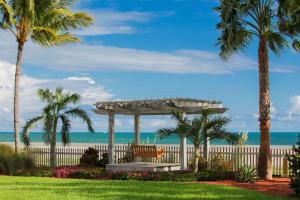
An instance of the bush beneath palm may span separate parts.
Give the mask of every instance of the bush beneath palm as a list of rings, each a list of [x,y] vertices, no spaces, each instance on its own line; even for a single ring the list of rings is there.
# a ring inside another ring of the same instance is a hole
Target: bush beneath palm
[[[208,161],[202,156],[200,156],[198,162],[198,169],[199,171],[206,170],[207,170],[208,166]],[[189,166],[189,167],[192,171],[194,168],[194,162],[191,162]]]
[[[256,169],[250,166],[244,165],[246,166],[242,166],[238,171],[236,175],[236,181],[243,183],[254,183],[256,179],[257,173],[256,174]]]
[[[219,154],[215,155],[211,161],[211,170],[216,171],[232,171],[233,169],[232,162],[228,160],[226,160],[224,156],[222,154]]]

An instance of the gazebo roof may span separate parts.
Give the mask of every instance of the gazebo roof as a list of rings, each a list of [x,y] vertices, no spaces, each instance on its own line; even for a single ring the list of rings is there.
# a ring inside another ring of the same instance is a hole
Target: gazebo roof
[[[109,114],[132,115],[170,115],[174,110],[178,110],[187,114],[199,114],[202,110],[206,109],[210,109],[217,113],[224,113],[228,108],[223,107],[222,103],[218,101],[212,101],[196,99],[186,98],[165,98],[163,99],[155,99],[133,100],[127,100],[123,101],[119,100],[113,101],[97,102],[95,105],[96,109],[94,111],[98,114],[108,115]]]

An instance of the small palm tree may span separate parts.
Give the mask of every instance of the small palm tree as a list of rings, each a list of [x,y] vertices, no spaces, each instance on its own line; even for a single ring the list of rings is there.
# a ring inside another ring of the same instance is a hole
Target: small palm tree
[[[261,178],[272,179],[272,164],[270,148],[270,102],[269,79],[269,49],[276,55],[279,55],[281,49],[290,46],[285,35],[280,32],[278,25],[279,19],[277,13],[278,9],[276,0],[219,0],[220,5],[214,9],[219,13],[220,22],[217,25],[217,29],[221,30],[221,35],[218,39],[218,44],[220,47],[220,57],[226,60],[234,54],[248,46],[255,37],[258,39],[258,61],[259,83],[259,111],[260,133],[260,146],[258,166],[258,173]]]
[[[61,140],[64,145],[68,145],[70,141],[71,117],[75,117],[80,119],[86,123],[89,132],[95,132],[92,126],[92,122],[87,113],[83,110],[77,107],[75,108],[70,108],[70,105],[74,105],[78,103],[80,99],[80,95],[76,94],[64,93],[61,88],[57,88],[54,93],[47,89],[46,90],[40,89],[38,91],[38,97],[47,104],[43,109],[41,115],[33,118],[27,121],[22,131],[23,141],[26,146],[30,146],[29,129],[33,127],[39,123],[42,123],[43,138],[44,138],[46,144],[50,144],[50,163],[52,168],[56,167],[56,154],[55,149],[56,147],[57,129],[59,121],[61,121]]]
[[[198,165],[200,154],[200,145],[205,143],[205,137],[209,140],[220,139],[228,141],[230,143],[236,143],[239,139],[238,135],[227,132],[224,128],[225,125],[228,124],[229,120],[228,118],[218,115],[213,116],[212,112],[208,110],[204,110],[199,116],[195,116],[191,121],[181,113],[177,111],[173,113],[173,118],[177,121],[177,126],[174,128],[163,128],[158,130],[157,133],[161,139],[174,134],[187,137],[187,139],[191,141],[194,146],[194,172],[196,173],[198,170]]]
[[[93,20],[89,15],[83,12],[73,12],[69,9],[74,5],[74,0],[9,0],[11,1],[0,0],[0,9],[1,13],[0,24],[0,28],[11,32],[17,41],[18,47],[15,76],[14,101],[14,121],[15,143],[15,151],[19,152],[19,90],[21,66],[24,46],[26,42],[30,39],[35,43],[45,47],[54,46],[58,46],[79,41],[79,39],[70,33],[70,30],[89,26]]]

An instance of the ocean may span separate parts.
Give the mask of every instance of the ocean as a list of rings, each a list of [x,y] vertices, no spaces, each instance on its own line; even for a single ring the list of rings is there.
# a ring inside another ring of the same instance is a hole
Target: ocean
[[[108,134],[103,132],[92,133],[82,132],[71,132],[71,143],[108,143]],[[300,135],[300,132],[271,132],[271,145],[295,145],[298,140],[298,135]],[[164,139],[159,139],[154,132],[142,132],[140,136],[141,138],[141,143],[150,144],[179,144],[179,138],[175,135],[168,137]],[[115,132],[115,144],[122,144],[131,143],[133,140],[134,134],[131,132]],[[252,145],[259,145],[259,132],[248,132],[248,139],[245,144]],[[13,142],[14,140],[13,132],[0,132],[0,142]],[[40,132],[31,132],[30,137],[32,142],[43,142],[42,133]],[[224,141],[217,140],[210,142],[213,144],[228,144]],[[60,139],[58,133],[58,142]],[[191,143],[188,141],[189,145]]]

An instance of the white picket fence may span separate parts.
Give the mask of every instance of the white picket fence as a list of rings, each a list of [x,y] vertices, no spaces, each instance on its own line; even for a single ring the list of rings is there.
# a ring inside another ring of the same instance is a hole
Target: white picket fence
[[[219,154],[223,155],[225,159],[231,162],[234,170],[239,168],[244,165],[249,165],[256,168],[257,164],[259,151],[259,146],[257,145],[231,146],[233,145],[210,145],[210,161],[215,155]],[[66,166],[75,165],[79,164],[79,160],[84,152],[88,147],[88,146],[84,147],[57,147],[56,151],[58,164],[60,166]],[[273,166],[273,175],[283,175],[283,169],[284,157],[288,154],[293,154],[292,147],[290,146],[272,146],[271,150]],[[50,166],[50,161],[49,157],[50,153],[50,147],[29,147],[26,151],[32,156],[35,161],[37,166]],[[156,145],[165,149],[165,155],[158,161],[164,163],[179,163],[179,145]],[[117,161],[125,156],[130,146],[126,144],[116,144],[115,147],[115,157]],[[89,146],[94,148],[98,151],[100,156],[104,153],[107,153],[108,146],[105,144]],[[194,149],[192,145],[187,145],[187,153],[188,161],[191,162],[193,158],[193,149]]]

